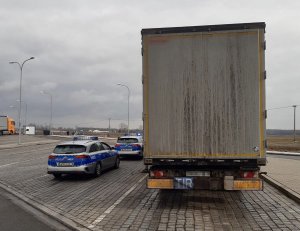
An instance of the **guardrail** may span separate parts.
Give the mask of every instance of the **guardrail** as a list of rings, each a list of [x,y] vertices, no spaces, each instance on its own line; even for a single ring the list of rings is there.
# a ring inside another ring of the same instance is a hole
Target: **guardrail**
[[[300,156],[300,153],[294,152],[288,152],[274,151],[268,151],[265,153],[275,155],[283,155],[296,156]]]

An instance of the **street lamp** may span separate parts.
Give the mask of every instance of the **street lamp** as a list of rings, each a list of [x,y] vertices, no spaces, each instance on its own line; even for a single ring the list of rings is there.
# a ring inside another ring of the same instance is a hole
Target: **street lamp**
[[[27,103],[24,101],[21,102],[24,104],[25,104],[25,113],[24,126],[26,129],[27,123]],[[19,100],[17,100],[15,101],[19,102]]]
[[[9,62],[9,64],[18,64],[20,69],[20,81],[19,98],[19,107],[18,112],[19,128],[19,133],[18,144],[22,143],[21,142],[21,126],[22,128],[21,121],[21,110],[22,94],[22,77],[23,67],[25,63],[26,62],[30,60],[34,59],[34,57],[30,57],[32,58],[27,59],[21,64],[18,62],[12,61],[14,62]]]
[[[296,107],[300,105],[292,105],[292,106],[294,109],[294,142],[296,142]]]
[[[126,87],[128,91],[128,136],[129,134],[129,103],[130,91],[128,86],[123,84],[118,83],[117,85],[124,87]]]
[[[51,94],[48,92],[44,91],[40,91],[41,94],[49,95],[50,97],[50,123],[49,128],[50,134],[51,136],[52,121],[52,94]]]

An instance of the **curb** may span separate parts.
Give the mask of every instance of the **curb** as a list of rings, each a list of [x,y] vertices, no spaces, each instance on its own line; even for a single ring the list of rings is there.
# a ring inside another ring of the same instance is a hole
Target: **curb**
[[[300,153],[292,152],[288,152],[274,151],[266,151],[267,154],[275,155],[279,155],[294,156],[300,156]]]
[[[91,230],[85,227],[85,226],[74,221],[70,219],[59,213],[55,212],[47,207],[32,199],[27,197],[16,191],[12,189],[12,187],[6,185],[1,182],[0,183],[0,187],[4,190],[13,195],[24,202],[28,205],[36,209],[44,214],[48,216],[67,227],[68,228],[75,231],[89,231]]]
[[[277,181],[271,177],[264,174],[263,173],[260,177],[265,181],[277,189],[285,195],[299,204],[300,204],[300,194],[299,194],[286,186]]]

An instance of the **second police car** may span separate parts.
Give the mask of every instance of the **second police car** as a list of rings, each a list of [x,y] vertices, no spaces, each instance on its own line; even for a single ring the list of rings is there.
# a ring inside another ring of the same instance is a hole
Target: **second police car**
[[[101,175],[102,171],[106,169],[119,167],[120,161],[118,153],[114,150],[107,144],[98,140],[98,137],[74,137],[74,140],[62,143],[57,145],[53,151],[53,152],[48,158],[48,166],[47,170],[48,174],[53,174],[57,178],[61,177],[62,174],[76,174],[81,173],[92,174],[95,176]]]
[[[143,140],[142,136],[122,136],[120,137],[119,137],[115,146],[115,149],[121,157],[130,156],[135,156],[139,158],[143,158]]]

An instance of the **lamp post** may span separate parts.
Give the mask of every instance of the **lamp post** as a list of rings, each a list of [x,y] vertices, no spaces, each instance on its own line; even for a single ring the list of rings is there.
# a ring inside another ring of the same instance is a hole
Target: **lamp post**
[[[108,127],[109,131],[109,133],[111,128],[111,124],[110,121],[111,123],[111,118],[107,119],[109,120],[109,129]]]
[[[123,84],[118,83],[117,85],[124,87],[126,87],[128,91],[128,136],[129,134],[129,103],[130,91],[128,86]]]
[[[51,136],[52,121],[52,94],[51,94],[48,92],[44,91],[40,91],[41,94],[49,95],[50,97],[50,121],[49,128],[50,134]]]
[[[292,106],[294,109],[294,142],[296,142],[296,107],[300,105],[294,105]]]
[[[27,59],[21,64],[18,62],[12,61],[14,62],[9,62],[9,64],[18,64],[18,65],[20,69],[20,81],[19,98],[19,107],[18,111],[19,129],[18,144],[22,143],[21,142],[21,126],[22,128],[21,119],[21,110],[22,94],[22,75],[23,69],[25,62],[29,61],[30,60],[34,59],[34,57],[30,57],[32,58]]]
[[[25,104],[25,114],[24,125],[26,129],[27,123],[27,103],[24,101],[21,102],[24,104]],[[18,102],[19,102],[19,100],[15,100]]]

